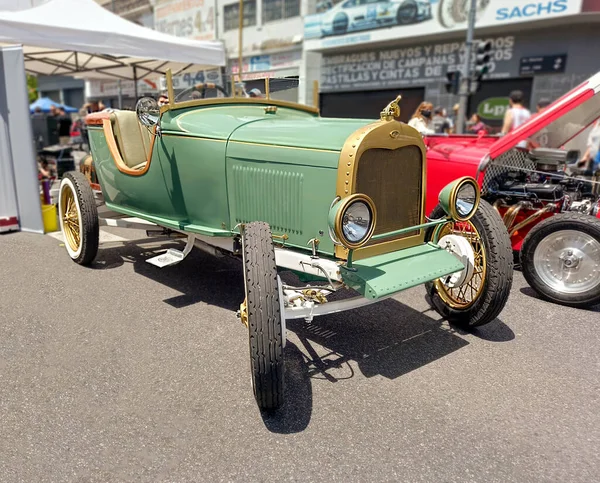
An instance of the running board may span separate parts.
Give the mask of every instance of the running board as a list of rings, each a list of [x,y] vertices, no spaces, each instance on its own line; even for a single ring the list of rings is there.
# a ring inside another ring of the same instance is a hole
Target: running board
[[[181,262],[191,251],[194,246],[195,239],[195,235],[188,235],[186,245],[183,251],[175,249],[169,249],[159,255],[154,257],[147,260],[146,261],[151,264],[160,268],[175,265]]]

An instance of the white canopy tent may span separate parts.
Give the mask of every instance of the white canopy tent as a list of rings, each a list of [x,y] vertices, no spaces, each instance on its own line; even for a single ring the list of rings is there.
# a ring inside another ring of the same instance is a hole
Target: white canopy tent
[[[29,114],[24,71],[40,75],[63,75],[86,79],[113,79],[133,80],[137,90],[137,80],[164,75],[169,68],[176,74],[191,70],[199,70],[224,66],[226,61],[224,46],[218,42],[194,41],[163,34],[127,21],[98,5],[92,0],[52,0],[41,5],[19,11],[0,11],[0,182],[0,231],[7,226],[38,232],[43,231],[38,182],[32,141],[33,137]]]
[[[138,80],[146,77],[163,75],[169,67],[175,74],[187,71],[224,66],[226,61],[223,43],[215,41],[196,41],[172,36],[143,27],[120,17],[97,4],[94,0],[51,0],[39,6],[14,12],[0,11],[0,43],[23,45],[26,69],[28,73],[47,75],[63,75],[86,79],[111,79]]]

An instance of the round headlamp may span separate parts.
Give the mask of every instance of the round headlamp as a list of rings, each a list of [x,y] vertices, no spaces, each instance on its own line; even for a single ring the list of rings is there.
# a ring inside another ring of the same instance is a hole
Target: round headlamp
[[[363,194],[354,194],[339,201],[332,206],[329,216],[329,223],[336,237],[342,245],[350,249],[356,249],[366,244],[373,234],[375,226],[376,213],[374,204],[370,197]]]
[[[467,221],[474,215],[479,205],[480,199],[480,189],[476,180],[471,177],[463,177],[449,184],[440,192],[439,201],[445,212],[457,221]]]

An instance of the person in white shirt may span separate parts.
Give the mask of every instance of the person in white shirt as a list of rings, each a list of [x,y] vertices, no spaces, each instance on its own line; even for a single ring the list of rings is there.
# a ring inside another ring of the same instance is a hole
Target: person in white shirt
[[[432,123],[432,116],[433,104],[428,102],[422,102],[414,113],[408,124],[410,126],[417,130],[422,135],[434,134],[434,129]]]
[[[526,122],[531,118],[531,114],[529,110],[523,106],[523,92],[518,90],[511,92],[509,98],[509,108],[505,114],[503,126],[501,131],[503,135],[512,131]],[[527,141],[523,140],[516,146],[525,148],[527,145]]]

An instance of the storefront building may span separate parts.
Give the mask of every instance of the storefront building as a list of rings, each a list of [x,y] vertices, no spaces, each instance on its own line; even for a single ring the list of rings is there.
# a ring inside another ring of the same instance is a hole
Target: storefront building
[[[447,72],[463,69],[465,52],[466,15],[455,9],[450,1],[406,1],[359,8],[356,0],[346,0],[335,4],[320,2],[322,12],[305,18],[305,48],[308,56],[313,56],[313,64],[320,66],[310,74],[320,82],[320,107],[324,116],[377,118],[381,109],[398,94],[402,94],[401,119],[407,121],[421,101],[426,100],[449,111],[459,98],[446,92]],[[489,40],[492,44],[490,72],[484,77],[479,90],[469,99],[468,114],[478,113],[486,124],[498,128],[508,104],[508,95],[513,90],[522,90],[527,104],[533,111],[540,98],[554,100],[600,69],[600,60],[595,54],[600,24],[600,2],[595,0],[549,0],[527,3],[516,0],[488,2],[486,8],[478,12],[475,35],[476,40]],[[380,18],[392,17],[387,28],[381,28],[375,20],[370,24],[363,19]],[[408,8],[417,4],[420,8]]]
[[[259,88],[264,94],[264,78],[270,78],[272,97],[295,102],[299,101],[299,92],[300,72],[303,59],[302,55],[303,25],[302,15],[303,2],[299,0],[244,0],[243,18],[242,79],[246,85],[246,89]],[[239,71],[238,62],[239,4],[238,0],[218,0],[219,39],[223,40],[227,51],[228,59],[227,72],[237,76]]]

